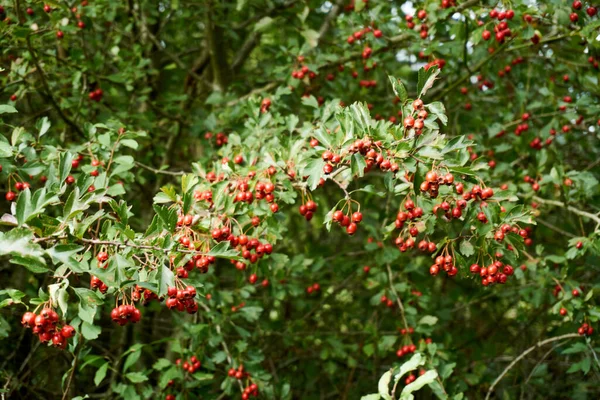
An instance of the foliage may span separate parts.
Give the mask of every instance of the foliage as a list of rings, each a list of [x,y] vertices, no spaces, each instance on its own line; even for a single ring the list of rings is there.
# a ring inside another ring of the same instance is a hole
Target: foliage
[[[419,2],[254,0],[185,2],[20,2],[1,3],[0,180],[6,189],[0,234],[0,375],[7,398],[227,398],[304,399],[329,398],[397,399],[430,398],[598,398],[600,369],[597,353],[599,230],[599,20],[594,6],[585,2],[504,2],[433,0]]]

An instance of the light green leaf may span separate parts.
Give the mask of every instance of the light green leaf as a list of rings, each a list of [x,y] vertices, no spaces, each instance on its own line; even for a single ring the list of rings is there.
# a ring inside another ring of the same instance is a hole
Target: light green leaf
[[[389,392],[389,384],[391,380],[393,370],[388,371],[382,375],[378,383],[378,387],[379,395],[385,400],[392,400],[392,398]]]
[[[98,369],[95,374],[94,378],[94,382],[96,386],[98,386],[106,376],[109,364],[108,362],[104,362]]]
[[[434,316],[428,315],[426,315],[419,320],[419,325],[428,325],[432,326],[436,324],[438,322],[438,318]]]
[[[5,105],[0,105],[0,114],[9,113],[16,113],[18,112],[15,107],[12,107],[14,106],[3,104]]]
[[[413,392],[417,391],[426,385],[434,381],[438,377],[437,370],[429,370],[424,374],[418,377],[415,381],[404,387],[400,395],[400,400],[410,400],[414,399]]]
[[[401,80],[394,77],[390,75],[388,75],[388,77],[392,85],[393,90],[396,96],[400,99],[400,103],[403,104],[405,103],[408,97],[408,94],[406,89],[404,85],[401,81]]]

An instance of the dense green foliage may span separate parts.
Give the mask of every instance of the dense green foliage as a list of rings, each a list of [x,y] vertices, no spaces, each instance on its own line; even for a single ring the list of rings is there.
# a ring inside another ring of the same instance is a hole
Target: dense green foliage
[[[600,398],[600,369],[598,335],[600,275],[600,117],[600,20],[592,2],[451,0],[406,1],[212,0],[163,2],[88,0],[79,3],[0,0],[0,180],[3,190],[0,244],[0,395],[2,399],[109,398],[221,399],[228,398],[303,399],[522,398]]]

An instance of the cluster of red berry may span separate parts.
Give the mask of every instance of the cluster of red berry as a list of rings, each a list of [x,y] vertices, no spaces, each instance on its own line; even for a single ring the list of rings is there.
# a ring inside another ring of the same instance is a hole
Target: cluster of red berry
[[[429,271],[431,275],[435,276],[442,270],[447,272],[448,276],[454,276],[459,272],[453,261],[453,257],[447,253],[447,249],[443,253],[435,258],[435,263],[431,266]],[[442,254],[446,254],[445,256]]]
[[[314,283],[306,288],[306,293],[309,294],[315,293],[319,292],[321,288],[319,283]]]
[[[456,1],[454,0],[442,0],[440,5],[442,9],[446,9],[451,7],[455,7],[456,5]]]
[[[108,265],[107,261],[109,257],[107,252],[103,251],[100,251],[96,256],[97,261],[97,265],[99,268],[106,269]]]
[[[397,357],[402,357],[405,355],[414,353],[416,350],[416,345],[412,344],[410,345],[405,345],[403,346],[399,349],[396,352]]]
[[[254,273],[249,276],[248,281],[251,284],[256,284],[256,283],[258,280],[258,275]],[[269,281],[268,279],[264,279],[261,283],[261,284],[263,287],[267,287],[269,285]]]
[[[406,14],[405,19],[407,23],[407,27],[411,30],[415,28],[416,24],[414,21],[414,16],[412,15],[407,15]],[[425,39],[427,37],[428,31],[428,26],[423,22],[422,22],[419,28],[421,38]],[[422,21],[423,21],[427,18],[427,14],[425,10],[419,10],[416,15],[416,18]]]
[[[588,323],[583,323],[578,329],[578,334],[582,336],[590,336],[593,334],[594,330]]]
[[[167,294],[168,298],[166,301],[166,306],[170,309],[175,309],[178,311],[183,312],[184,310],[189,314],[195,314],[198,310],[198,305],[195,300],[196,294],[196,290],[194,286],[188,285],[187,287],[178,289],[177,287],[169,287],[167,290]]]
[[[299,213],[303,216],[305,217],[306,221],[310,221],[312,218],[318,207],[316,203],[314,201],[310,200],[303,204],[299,207]]]
[[[483,286],[487,286],[494,283],[498,283],[502,284],[506,283],[508,277],[514,274],[514,268],[508,264],[504,264],[500,261],[496,260],[487,267],[482,267],[477,264],[472,264],[470,267],[470,271],[471,273],[480,275],[483,278],[481,282]]]
[[[205,139],[209,140],[213,138],[214,136],[215,140],[215,144],[218,148],[228,143],[228,138],[226,134],[222,132],[218,132],[215,136],[212,132],[206,132],[204,136]]]
[[[364,28],[356,31],[346,39],[349,44],[353,44],[356,41],[364,39],[364,38],[368,33],[372,33],[375,38],[381,38],[383,35],[382,31],[378,29],[373,29],[372,27],[368,26]],[[364,52],[363,54],[363,58],[367,58],[369,57],[364,57]]]
[[[361,222],[363,217],[361,212],[357,211],[351,214],[351,217],[344,214],[343,210],[335,210],[332,215],[332,220],[337,223],[341,226],[346,228],[346,232],[350,235],[352,235],[356,232],[358,224]],[[352,213],[350,209],[348,214]]]
[[[195,355],[190,357],[191,358],[187,361],[182,362],[181,358],[176,360],[176,365],[182,367],[184,371],[188,372],[191,374],[193,373],[201,367],[201,363]]]
[[[44,307],[38,316],[32,312],[26,312],[22,317],[21,323],[24,327],[33,329],[33,333],[37,334],[39,339],[43,343],[50,342],[51,340],[53,346],[63,349],[65,349],[67,345],[68,339],[74,336],[76,332],[72,326],[65,324],[59,327],[59,316],[54,310],[48,307]]]
[[[529,176],[527,174],[524,178],[524,182],[529,183],[530,183],[533,190],[537,192],[540,188],[539,180],[537,181]]]
[[[88,96],[90,100],[94,101],[99,102],[102,100],[103,94],[103,90],[99,88],[96,89],[90,92]]]
[[[443,175],[439,174],[434,170],[432,170],[426,173],[425,179],[420,186],[420,190],[429,194],[431,198],[437,198],[439,191],[439,186],[444,185],[451,186],[454,182],[454,176],[449,172]]]
[[[586,13],[587,13],[589,17],[594,17],[597,13],[597,8],[594,6],[589,5],[586,9]],[[578,0],[574,0],[572,4],[573,9],[577,11],[582,9],[583,5],[582,1]],[[578,21],[579,17],[577,13],[575,12],[574,12],[570,14],[570,20],[574,23]]]
[[[108,289],[108,286],[97,277],[95,276],[91,276],[90,284],[90,288],[93,289],[97,289],[102,293],[106,293]]]
[[[159,298],[157,294],[148,289],[143,288],[137,285],[133,289],[131,295],[132,300],[136,302],[142,300],[142,305],[147,306],[149,302],[153,300],[161,301],[164,299]]]
[[[380,299],[381,304],[385,304],[388,308],[392,308],[394,307],[394,303],[392,299],[389,299],[386,295],[382,295]]]
[[[499,11],[495,10],[490,11],[489,15],[491,19],[496,19],[500,22],[494,26],[495,39],[498,43],[502,44],[506,38],[510,38],[512,35],[511,31],[506,20],[512,20],[515,14],[513,10]],[[491,32],[485,29],[482,33],[482,38],[487,41],[491,38]]]
[[[255,397],[257,397],[259,393],[258,386],[257,384],[253,383],[251,383],[251,384],[244,388],[241,397],[242,400],[248,400],[250,396]]]
[[[111,317],[112,321],[122,326],[126,325],[128,322],[135,323],[139,322],[141,318],[141,312],[133,305],[129,305],[123,304],[114,308],[111,312]]]
[[[428,115],[428,112],[424,108],[424,102],[420,99],[416,99],[413,103],[413,110],[417,112],[416,119],[413,115],[409,115],[405,117],[403,121],[403,125],[406,130],[414,129],[415,135],[420,135],[424,126],[424,122]]]

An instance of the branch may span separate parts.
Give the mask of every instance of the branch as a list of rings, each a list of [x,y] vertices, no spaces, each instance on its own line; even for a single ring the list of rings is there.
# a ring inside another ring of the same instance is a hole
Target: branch
[[[389,279],[390,288],[397,301],[401,314],[402,319],[406,330],[408,331],[409,328],[406,320],[404,307],[399,295],[398,295],[393,284],[393,277],[390,265],[388,264],[387,263],[388,281]]]
[[[577,236],[571,233],[561,229],[554,225],[546,221],[536,217],[536,221],[552,230],[553,230],[565,236],[573,238],[577,237]]]
[[[254,31],[248,37],[239,50],[231,66],[232,71],[235,73],[239,72],[239,71],[247,58],[258,44],[259,44],[261,35],[260,32]]]
[[[528,354],[536,349],[545,345],[552,342],[559,341],[565,339],[569,339],[581,337],[576,333],[571,333],[551,338],[538,342],[533,346],[529,348],[522,353],[511,362],[496,379],[492,384],[489,389],[486,395],[485,400],[489,399],[495,387],[506,374],[522,359]]]
[[[82,129],[78,126],[70,119],[66,115],[59,106],[55,100],[52,95],[46,79],[45,74],[41,66],[34,50],[31,44],[30,35],[27,35],[26,40],[28,49],[31,55],[36,68],[45,91],[45,95],[48,99],[53,107],[59,115],[65,122],[68,125],[76,131],[81,137],[85,139],[86,137]]]
[[[83,343],[79,343],[79,347],[77,351],[74,356],[73,364],[72,369],[67,382],[67,385],[63,393],[62,400],[67,400],[69,391],[72,381],[77,365],[78,358],[80,353],[83,346]]]
[[[590,219],[594,221],[600,225],[600,219],[597,215],[586,212],[574,207],[559,201],[551,200],[544,199],[537,196],[533,196],[533,200],[537,202],[542,204],[553,205],[559,207],[565,208],[573,213]]]
[[[157,174],[161,174],[175,176],[182,176],[186,174],[186,172],[182,171],[176,171],[160,170],[136,161],[135,164],[136,165],[143,168],[153,172]]]
[[[319,30],[319,35],[316,42],[320,42],[323,37],[325,36],[329,29],[332,21],[336,19],[342,9],[343,3],[344,5],[344,0],[338,0],[333,6],[325,18]]]
[[[231,71],[227,59],[226,49],[227,51],[226,43],[223,39],[224,37],[224,33],[222,28],[214,23],[214,13],[213,0],[206,1],[207,10],[206,15],[206,35],[210,57],[210,61],[214,78],[214,81],[221,92],[226,90],[230,80]]]
[[[275,14],[280,11],[285,10],[294,5],[299,0],[291,0],[274,7],[273,7],[262,14],[256,15],[243,22],[232,27],[233,30],[241,30],[245,28],[249,25],[271,15]]]

